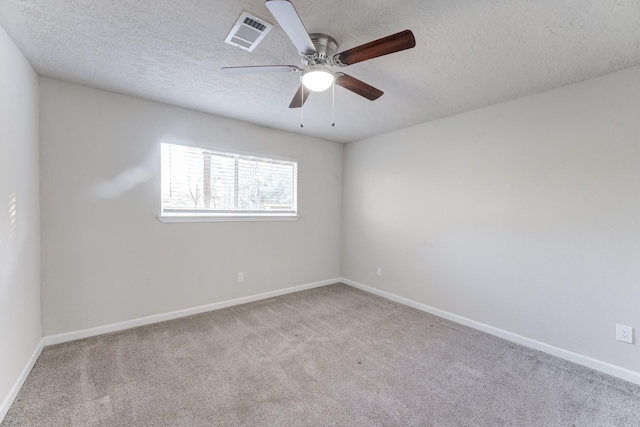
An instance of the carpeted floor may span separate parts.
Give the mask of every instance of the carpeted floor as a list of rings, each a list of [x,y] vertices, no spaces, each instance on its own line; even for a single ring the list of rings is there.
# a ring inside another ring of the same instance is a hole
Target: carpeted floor
[[[343,285],[333,285],[222,310],[45,348],[1,426],[436,426],[640,426],[640,387],[565,361],[450,322]]]

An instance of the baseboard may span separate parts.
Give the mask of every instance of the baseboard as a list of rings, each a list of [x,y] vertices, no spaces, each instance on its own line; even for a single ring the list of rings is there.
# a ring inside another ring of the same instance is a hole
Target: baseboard
[[[340,282],[340,278],[330,279],[296,286],[239,298],[205,305],[186,309],[169,312],[125,321],[81,330],[46,336],[43,338],[46,346],[58,344],[99,335],[120,331],[146,325],[216,310],[265,299],[324,286]]]
[[[633,383],[640,385],[640,373],[589,357],[560,348],[510,332],[460,316],[384,291],[351,280],[344,278],[340,278],[341,282],[356,288],[382,297],[390,300],[437,316],[507,340],[518,344],[544,352],[552,355]]]
[[[25,365],[19,376],[10,390],[8,394],[0,404],[0,423],[2,422],[23,385],[37,360],[43,349],[44,345],[44,339],[40,339],[30,358]]]

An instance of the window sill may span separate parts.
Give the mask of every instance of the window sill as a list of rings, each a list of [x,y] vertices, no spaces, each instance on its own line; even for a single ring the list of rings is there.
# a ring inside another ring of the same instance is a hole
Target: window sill
[[[206,222],[226,222],[249,221],[257,222],[266,221],[297,221],[299,215],[259,215],[251,214],[249,215],[161,215],[156,217],[161,223],[183,223]]]

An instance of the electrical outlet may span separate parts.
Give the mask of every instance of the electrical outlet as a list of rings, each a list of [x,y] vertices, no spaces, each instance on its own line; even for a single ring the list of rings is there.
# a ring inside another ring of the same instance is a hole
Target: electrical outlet
[[[617,324],[616,327],[616,339],[619,341],[632,344],[633,342],[633,327]]]
[[[382,276],[382,267],[377,267],[377,276]]]
[[[244,281],[244,273],[242,272],[238,272],[237,277],[237,282],[239,283]]]

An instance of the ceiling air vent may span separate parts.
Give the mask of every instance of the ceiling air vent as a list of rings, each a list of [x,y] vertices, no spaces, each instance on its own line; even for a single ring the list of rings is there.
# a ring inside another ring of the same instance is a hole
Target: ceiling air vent
[[[273,25],[265,21],[246,12],[242,12],[234,26],[226,38],[225,42],[232,45],[251,52],[264,38],[273,27]]]

